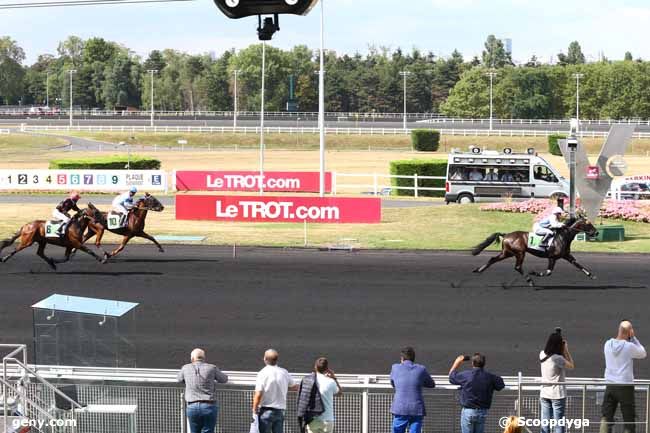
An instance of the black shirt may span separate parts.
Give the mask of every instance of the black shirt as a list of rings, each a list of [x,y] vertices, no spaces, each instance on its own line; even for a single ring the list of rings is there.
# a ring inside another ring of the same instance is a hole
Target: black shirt
[[[80,211],[80,209],[78,208],[76,200],[70,199],[72,198],[67,198],[58,204],[56,208],[59,211],[63,213],[67,213],[71,210]]]

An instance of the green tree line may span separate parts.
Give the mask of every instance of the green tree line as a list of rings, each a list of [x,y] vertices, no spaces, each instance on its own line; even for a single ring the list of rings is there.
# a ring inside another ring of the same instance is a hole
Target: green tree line
[[[445,59],[414,49],[409,52],[370,46],[366,54],[340,55],[328,50],[325,58],[326,110],[345,112],[401,112],[403,108],[403,79],[399,72],[410,71],[406,82],[408,112],[431,112],[460,117],[487,117],[489,113],[489,71],[495,70],[493,102],[495,116],[506,118],[564,118],[573,116],[576,108],[576,81],[573,74],[582,74],[580,85],[580,109],[582,118],[650,118],[650,63],[633,59],[630,52],[625,53],[625,60],[613,62],[603,58],[600,62],[586,63],[578,41],[571,42],[566,54],[559,52],[557,65],[543,65],[533,56],[525,65],[515,66],[501,41],[491,34],[486,40],[481,57],[466,61],[457,50]],[[117,43],[98,38],[83,39],[71,35],[59,44],[55,55],[41,54],[33,65],[24,65],[25,53],[17,42],[8,37],[0,37],[0,103],[11,105],[45,105],[48,92],[50,106],[69,107],[70,70],[78,71],[73,75],[73,105],[88,108],[110,109],[127,106],[150,109],[151,70],[157,71],[153,76],[155,108],[159,110],[233,110],[235,71],[238,76],[239,110],[257,111],[260,107],[262,45],[257,44],[238,51],[226,51],[221,56],[193,55],[173,50],[154,50],[144,59]],[[299,44],[288,51],[271,46],[266,46],[266,110],[284,111],[289,95],[289,77],[294,76],[300,111],[316,111],[318,106],[318,51]]]

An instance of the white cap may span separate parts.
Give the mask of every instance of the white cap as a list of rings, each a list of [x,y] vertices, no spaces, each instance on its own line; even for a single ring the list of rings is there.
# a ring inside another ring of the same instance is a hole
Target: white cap
[[[553,209],[552,214],[563,214],[564,212],[564,210],[558,206]]]

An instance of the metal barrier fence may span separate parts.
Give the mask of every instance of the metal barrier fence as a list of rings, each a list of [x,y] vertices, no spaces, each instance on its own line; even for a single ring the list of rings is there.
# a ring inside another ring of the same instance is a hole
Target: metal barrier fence
[[[414,197],[419,197],[423,191],[436,191],[443,192],[446,190],[444,186],[440,187],[429,187],[421,185],[421,181],[436,180],[440,181],[444,184],[446,176],[424,176],[416,174],[412,175],[387,175],[374,173],[372,174],[351,174],[332,172],[332,195],[343,192],[356,192],[369,193],[375,195],[389,195],[392,190],[406,190],[413,191]],[[393,179],[408,179],[413,186],[395,185],[392,182]],[[340,180],[346,178],[359,180],[359,183],[344,183]]]

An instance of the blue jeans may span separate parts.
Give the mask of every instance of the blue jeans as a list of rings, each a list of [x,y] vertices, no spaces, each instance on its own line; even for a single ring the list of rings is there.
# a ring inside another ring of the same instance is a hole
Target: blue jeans
[[[215,404],[203,403],[194,403],[192,404],[188,404],[187,409],[187,417],[189,421],[190,429],[191,433],[214,433],[217,421],[219,407]]]
[[[392,433],[405,433],[409,426],[409,433],[421,433],[422,427],[423,416],[412,416],[394,415],[393,420]]]
[[[461,429],[462,433],[483,433],[485,428],[485,421],[487,416],[488,410],[486,409],[479,409],[463,408],[461,412]]]
[[[541,408],[541,421],[554,419],[559,421],[564,418],[565,412],[566,398],[560,399],[554,399],[540,398]],[[551,433],[551,428],[547,425],[542,425],[541,429],[541,433]],[[563,426],[557,425],[556,426],[553,433],[564,433],[565,429]]]
[[[271,408],[261,408],[259,414],[259,433],[283,433],[284,414],[284,410]]]

